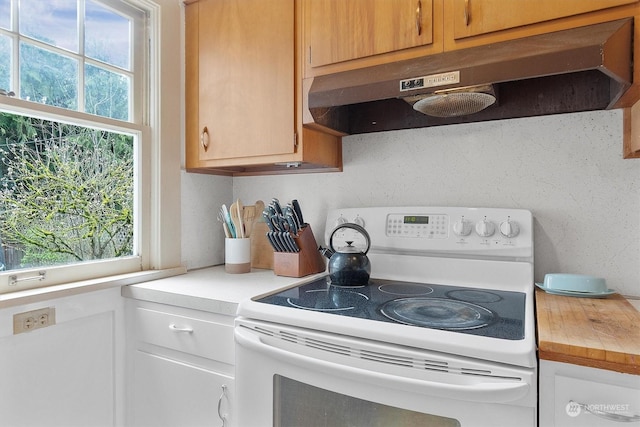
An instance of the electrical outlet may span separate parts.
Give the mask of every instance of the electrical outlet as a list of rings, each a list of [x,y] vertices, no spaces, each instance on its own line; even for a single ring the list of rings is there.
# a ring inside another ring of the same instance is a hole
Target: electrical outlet
[[[55,325],[55,307],[49,307],[36,310],[14,314],[13,319],[13,325],[14,335],[50,326]]]

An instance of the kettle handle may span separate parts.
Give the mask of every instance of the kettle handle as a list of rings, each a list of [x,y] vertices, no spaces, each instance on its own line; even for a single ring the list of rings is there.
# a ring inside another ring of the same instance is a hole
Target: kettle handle
[[[363,254],[366,255],[370,248],[370,237],[367,231],[361,226],[357,224],[353,223],[344,223],[337,226],[332,232],[329,239],[329,247],[334,253],[338,251],[333,247],[333,237],[337,230],[344,228],[350,228],[355,230],[362,234],[366,239],[367,244],[366,249]]]

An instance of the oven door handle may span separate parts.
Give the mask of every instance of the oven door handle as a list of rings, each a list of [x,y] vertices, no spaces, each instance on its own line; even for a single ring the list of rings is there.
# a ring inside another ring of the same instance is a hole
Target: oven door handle
[[[487,403],[505,403],[521,399],[529,393],[530,386],[526,381],[513,382],[490,382],[466,385],[451,384],[435,381],[430,381],[400,376],[334,363],[284,350],[264,342],[260,337],[245,327],[239,325],[235,330],[236,343],[239,345],[285,363],[298,365],[306,370],[313,369],[323,373],[364,382],[370,383],[376,386],[380,386],[381,382],[390,388],[394,388],[459,400]]]

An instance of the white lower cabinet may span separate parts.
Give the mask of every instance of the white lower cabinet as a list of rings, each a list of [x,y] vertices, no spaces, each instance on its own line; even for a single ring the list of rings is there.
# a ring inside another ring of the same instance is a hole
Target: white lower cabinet
[[[124,307],[119,288],[114,288],[7,308],[0,310],[0,426],[25,426],[105,427],[122,426],[124,421],[124,366],[125,362],[124,317]],[[50,326],[35,327],[30,317],[43,310],[47,310],[47,317],[35,319]],[[29,331],[15,333],[14,329]]]
[[[540,360],[539,403],[539,426],[544,427],[610,427],[620,425],[630,425],[627,423],[635,421],[634,425],[640,425],[640,376],[564,363]]]
[[[132,427],[188,426],[234,426],[233,404],[234,390],[234,364],[233,317],[161,304],[130,300],[127,304],[127,319],[130,323],[128,369],[129,387],[127,395],[127,424]]]

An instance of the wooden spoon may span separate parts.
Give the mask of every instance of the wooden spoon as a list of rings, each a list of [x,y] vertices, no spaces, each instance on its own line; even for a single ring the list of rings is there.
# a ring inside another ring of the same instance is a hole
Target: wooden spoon
[[[244,206],[243,212],[243,222],[245,229],[245,233],[246,237],[250,237],[255,219],[257,210],[255,205]]]

